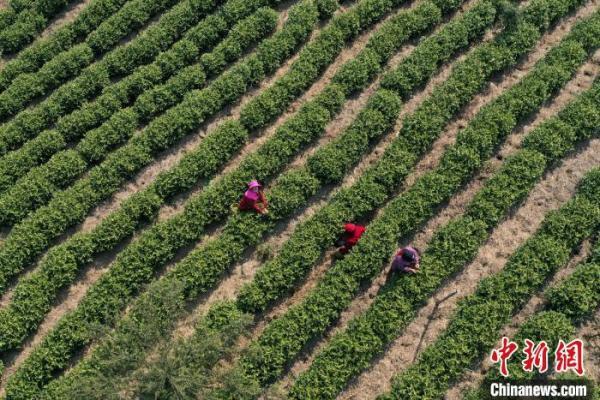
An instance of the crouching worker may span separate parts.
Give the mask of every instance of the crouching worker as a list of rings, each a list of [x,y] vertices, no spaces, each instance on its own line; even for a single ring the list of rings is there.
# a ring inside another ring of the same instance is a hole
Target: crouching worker
[[[346,223],[344,226],[344,232],[342,237],[335,243],[339,248],[335,255],[336,258],[340,258],[347,254],[353,246],[355,246],[365,231],[365,227],[357,224],[350,223]]]
[[[255,211],[261,214],[266,214],[268,211],[267,206],[268,208],[267,200],[265,195],[260,184],[257,180],[253,180],[248,184],[248,188],[245,192],[238,206],[239,210],[244,211]]]
[[[420,254],[418,249],[408,246],[409,247],[402,248],[396,255],[392,263],[390,273],[394,273],[396,272],[413,274],[418,272],[420,267],[419,265],[420,261]]]

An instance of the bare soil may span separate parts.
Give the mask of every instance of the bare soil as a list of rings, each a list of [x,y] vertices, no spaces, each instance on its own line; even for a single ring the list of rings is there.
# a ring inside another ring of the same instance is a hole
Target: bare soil
[[[40,34],[40,38],[45,38],[49,36],[56,31],[65,25],[75,20],[79,14],[92,0],[83,0],[80,2],[73,2],[68,5],[66,9],[58,14],[52,19],[48,25]]]
[[[584,342],[584,360],[585,376],[592,378],[596,383],[596,387],[600,382],[600,309],[598,309],[593,317],[582,325],[575,336],[583,340]]]
[[[544,105],[527,123],[520,126],[508,136],[495,157],[491,158],[486,162],[482,171],[475,176],[458,195],[453,198],[438,215],[428,222],[423,230],[417,234],[412,243],[418,247],[424,246],[438,229],[451,219],[465,211],[464,206],[470,202],[475,194],[501,166],[504,159],[519,150],[523,138],[546,120],[561,110],[581,92],[591,87],[595,77],[600,71],[600,51],[598,51],[590,62],[585,63],[578,71],[575,76],[558,94],[552,101]]]

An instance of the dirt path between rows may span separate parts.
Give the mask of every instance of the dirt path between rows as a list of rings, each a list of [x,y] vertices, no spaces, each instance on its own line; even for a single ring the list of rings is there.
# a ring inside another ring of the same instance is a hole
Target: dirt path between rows
[[[486,162],[482,171],[475,176],[457,196],[453,197],[440,213],[427,223],[424,229],[415,236],[413,242],[417,247],[421,247],[431,240],[434,233],[451,219],[465,212],[464,206],[470,202],[477,191],[482,188],[489,178],[501,167],[504,159],[513,154],[521,147],[521,140],[548,118],[555,115],[579,94],[592,86],[594,79],[600,72],[600,49],[591,60],[579,68],[575,76],[558,94],[550,103],[546,104],[525,124],[520,126],[509,135],[495,156]]]
[[[584,342],[584,361],[585,375],[592,378],[595,382],[597,387],[600,383],[600,307],[590,320],[586,322],[580,327],[575,336],[575,338],[581,338]]]
[[[38,38],[46,38],[52,34],[65,25],[75,20],[79,15],[84,8],[87,7],[92,0],[83,0],[79,2],[72,2],[68,5],[66,9],[59,13],[51,20],[46,28],[39,34]]]

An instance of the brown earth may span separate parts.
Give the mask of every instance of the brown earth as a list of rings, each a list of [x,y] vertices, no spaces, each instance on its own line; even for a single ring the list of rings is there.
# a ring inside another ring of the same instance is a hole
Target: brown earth
[[[83,0],[80,2],[74,2],[70,3],[66,9],[58,14],[52,19],[48,25],[40,34],[40,38],[45,38],[49,36],[68,23],[76,19],[79,14],[92,0]]]
[[[589,377],[596,382],[596,388],[600,382],[600,309],[598,309],[592,318],[581,326],[575,337],[584,340],[584,360],[585,376]]]

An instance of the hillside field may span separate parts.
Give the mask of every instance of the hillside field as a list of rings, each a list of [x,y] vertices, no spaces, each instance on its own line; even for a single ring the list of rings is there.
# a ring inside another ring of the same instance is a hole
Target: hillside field
[[[297,400],[488,399],[493,388],[520,380],[585,387],[587,399],[600,400],[600,340],[600,0],[0,0],[0,399]],[[547,372],[538,364],[527,371],[526,342],[547,344]],[[394,271],[401,248],[418,248],[418,272]],[[508,379],[493,359],[510,340],[518,346],[508,360]],[[256,179],[267,202],[266,211],[242,208],[256,200],[248,185]],[[340,253],[347,223],[363,225],[364,234]],[[566,352],[578,344],[583,343],[582,353]]]

